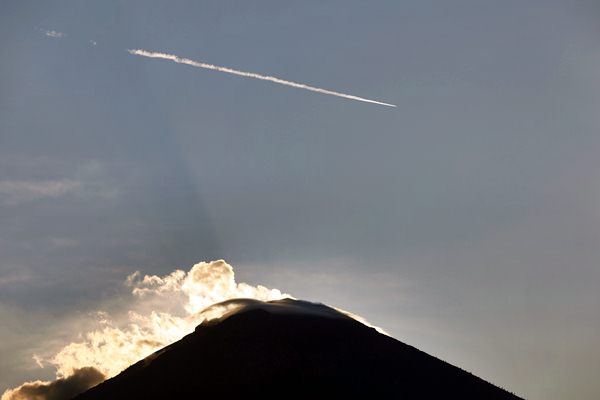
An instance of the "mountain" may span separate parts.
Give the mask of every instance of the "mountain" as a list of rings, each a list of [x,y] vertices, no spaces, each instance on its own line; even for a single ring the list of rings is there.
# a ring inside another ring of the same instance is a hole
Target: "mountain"
[[[261,302],[253,300],[234,300],[216,306],[230,311],[220,318],[204,322],[190,334],[133,365],[120,374],[77,396],[76,400],[109,399],[191,399],[217,395],[221,398],[235,398],[243,396],[321,398],[326,395],[335,398],[443,399],[518,399],[518,397],[473,375],[377,331],[330,307],[298,300],[286,299],[272,302]]]

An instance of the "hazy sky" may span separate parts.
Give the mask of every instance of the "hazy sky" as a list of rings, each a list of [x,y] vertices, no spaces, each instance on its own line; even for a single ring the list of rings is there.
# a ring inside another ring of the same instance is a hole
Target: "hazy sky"
[[[0,2],[0,359],[0,392],[29,379],[54,377],[53,369],[40,369],[31,358],[35,349],[56,347],[75,337],[87,315],[107,305],[133,271],[163,275],[203,260],[225,259],[234,266],[238,280],[273,287],[307,300],[322,301],[362,315],[397,338],[530,399],[595,399],[600,391],[600,156],[600,7],[596,1],[523,0],[485,1],[188,1],[5,1]],[[131,48],[164,52],[210,63],[269,75],[398,105],[393,109],[128,54]]]

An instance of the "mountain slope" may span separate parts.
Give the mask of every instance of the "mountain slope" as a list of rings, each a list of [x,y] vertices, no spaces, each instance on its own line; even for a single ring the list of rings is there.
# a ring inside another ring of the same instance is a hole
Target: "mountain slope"
[[[203,323],[191,334],[135,364],[120,374],[76,397],[77,400],[105,399],[134,399],[200,398],[209,395],[218,395],[225,398],[241,396],[284,397],[332,395],[336,398],[347,396],[423,399],[455,398],[464,399],[517,399],[519,398],[464,371],[372,329],[324,305],[292,300],[282,300],[266,303],[251,301],[222,318]]]

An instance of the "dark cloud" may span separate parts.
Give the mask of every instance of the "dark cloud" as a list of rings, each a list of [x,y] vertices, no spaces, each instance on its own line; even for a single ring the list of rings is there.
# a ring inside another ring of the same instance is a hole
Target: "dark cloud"
[[[85,367],[75,371],[74,374],[68,377],[49,382],[45,382],[39,381],[26,383],[15,389],[7,392],[2,396],[2,400],[67,400],[105,380],[105,376],[94,367]]]

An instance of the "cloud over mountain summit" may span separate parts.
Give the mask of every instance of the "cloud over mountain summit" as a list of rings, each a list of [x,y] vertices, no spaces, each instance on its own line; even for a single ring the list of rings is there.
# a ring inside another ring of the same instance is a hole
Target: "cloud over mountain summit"
[[[79,340],[67,344],[54,355],[41,359],[36,355],[37,364],[48,363],[56,368],[57,379],[49,382],[38,381],[28,382],[3,394],[1,400],[37,399],[44,400],[67,398],[119,373],[131,364],[193,331],[196,326],[206,319],[220,317],[228,308],[211,308],[203,313],[202,311],[211,305],[231,299],[242,298],[268,301],[291,297],[277,289],[271,289],[260,285],[254,286],[242,282],[237,284],[232,266],[222,260],[196,263],[188,272],[178,269],[164,276],[143,275],[138,271],[128,276],[124,284],[130,289],[129,303],[124,303],[126,318],[122,320],[102,311],[98,312],[99,317],[94,329],[80,333]]]

